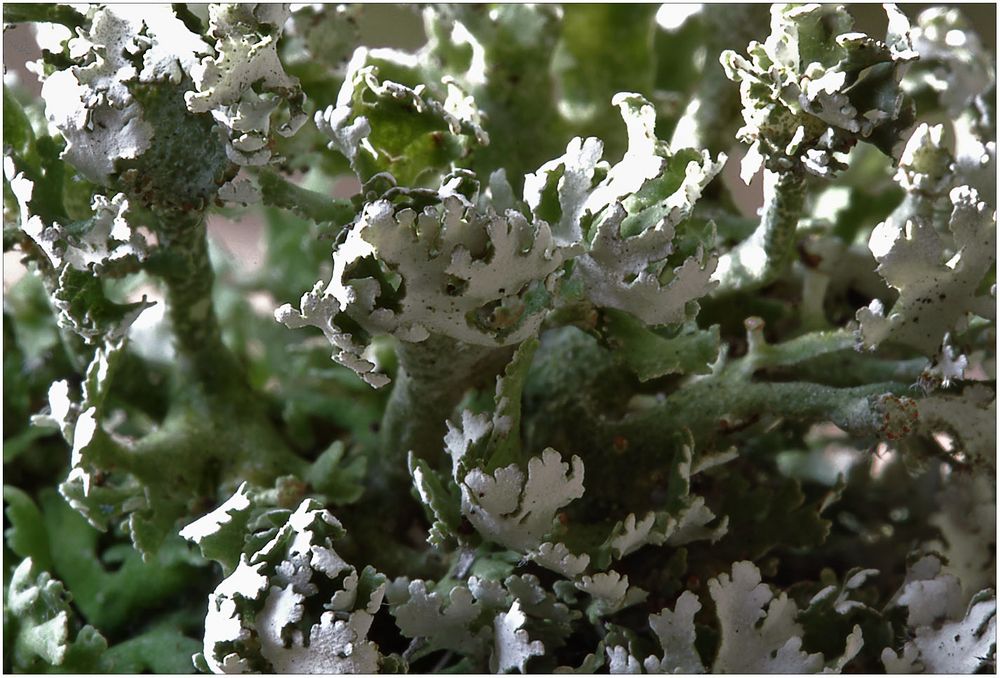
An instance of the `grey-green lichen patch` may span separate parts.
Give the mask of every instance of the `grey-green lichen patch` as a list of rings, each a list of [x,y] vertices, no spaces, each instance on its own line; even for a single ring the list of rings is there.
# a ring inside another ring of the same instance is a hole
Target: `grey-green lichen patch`
[[[771,33],[763,44],[754,42],[748,47],[750,61],[732,51],[723,52],[721,60],[729,78],[740,83],[745,125],[738,133],[738,138],[752,145],[744,161],[743,176],[747,182],[763,162],[772,171],[802,170],[826,177],[844,166],[834,154],[846,152],[858,139],[871,142],[887,153],[898,157],[898,136],[913,120],[912,104],[904,95],[899,84],[910,62],[918,57],[909,44],[907,18],[892,6],[887,6],[889,24],[885,42],[852,31],[852,18],[837,6],[812,4],[808,5],[773,5],[771,11]]]
[[[584,237],[584,218],[588,211],[592,214],[595,210],[587,204],[599,176],[608,170],[601,161],[604,148],[600,139],[574,137],[567,146],[565,154],[544,164],[537,171],[524,176],[524,201],[533,213],[552,222],[553,235],[557,242],[564,245],[580,242]],[[495,182],[491,176],[491,189],[494,182],[502,196],[511,191],[505,174],[497,173]],[[500,199],[500,195],[493,195],[494,201]]]
[[[70,605],[71,599],[61,582],[37,567],[30,558],[24,558],[13,572],[8,593],[4,600],[4,623],[12,625],[11,636],[14,643],[6,647],[7,634],[5,630],[5,650],[13,653],[16,665],[26,670],[40,670],[47,666],[58,666],[67,671],[92,671],[96,669],[98,659],[107,648],[107,642],[93,626],[74,627],[78,622]]]
[[[575,454],[569,463],[551,447],[534,456],[525,451],[521,438],[521,390],[535,348],[527,342],[521,346],[497,383],[492,416],[463,411],[460,425],[450,425],[444,442],[451,459],[451,478],[442,477],[423,462],[410,458],[411,471],[422,502],[436,521],[431,530],[431,543],[444,544],[448,540],[474,544],[459,528],[463,516],[483,540],[520,552],[536,563],[563,576],[595,598],[593,613],[609,615],[639,601],[640,593],[629,588],[627,577],[607,568],[613,559],[620,559],[648,545],[681,545],[702,540],[715,541],[726,533],[726,518],[719,520],[702,498],[689,493],[693,459],[689,445],[673,461],[666,497],[657,503],[668,510],[649,511],[639,520],[634,512],[617,521],[577,531],[562,524],[563,509],[572,503],[588,503],[584,483],[584,462]],[[724,454],[717,464],[733,457]],[[696,473],[713,464],[702,464]],[[599,486],[607,481],[596,479]]]
[[[759,225],[749,237],[731,250],[720,256],[711,280],[717,284],[716,293],[725,293],[737,288],[749,290],[765,285],[786,272],[791,265],[795,254],[796,230],[802,215],[805,196],[804,177],[794,172],[782,173],[764,170],[764,202]]]
[[[254,5],[152,7],[5,5],[4,23],[42,22],[44,102],[12,76],[4,90],[4,254],[26,259],[29,277],[4,299],[5,465],[5,554],[27,562],[6,573],[5,671],[189,671],[192,652],[201,671],[362,672],[772,671],[989,670],[995,660],[995,556],[988,536],[995,523],[995,145],[992,56],[957,10],[929,11],[912,26],[891,6],[884,42],[858,34],[841,6],[704,7],[672,31],[673,7],[437,6],[420,9]],[[263,266],[248,272],[210,251],[214,218],[263,217]],[[720,171],[744,101],[745,179],[764,164],[765,208],[742,216]],[[371,45],[368,21],[424,19],[426,43],[406,51]],[[297,342],[271,322],[270,307],[303,294],[301,308],[281,307],[281,320],[324,332]],[[914,109],[917,130],[900,145]],[[156,293],[161,321],[145,310]],[[177,548],[179,531],[200,548]]]
[[[822,664],[822,657],[801,651],[801,628],[795,623],[796,607],[784,594],[772,603],[773,595],[767,586],[761,583],[760,573],[752,563],[742,562],[733,564],[732,575],[723,574],[709,582],[709,591],[716,604],[720,618],[726,620],[722,629],[722,641],[713,668],[717,672],[754,667],[759,672],[816,672]],[[763,618],[764,624],[757,630],[757,622]],[[764,606],[768,604],[768,613],[764,614]]]
[[[47,269],[49,290],[62,328],[77,335],[87,343],[98,344],[105,340],[114,342],[122,338],[138,315],[150,305],[144,296],[141,301],[123,304],[112,302],[105,293],[98,275],[119,278],[140,269],[148,253],[146,240],[130,226],[126,217],[130,206],[124,195],[119,194],[110,199],[96,194],[92,202],[93,216],[79,222],[62,223],[42,217],[51,215],[54,205],[45,205],[47,185],[37,186],[9,157],[5,164],[5,176],[18,208],[18,228],[41,252],[39,263]]]
[[[91,207],[94,216],[82,222],[62,224],[55,222],[47,224],[38,214],[33,214],[30,206],[35,193],[34,185],[22,172],[8,177],[12,191],[18,203],[21,230],[37,244],[55,270],[68,266],[80,271],[89,271],[107,275],[118,275],[136,270],[147,256],[149,243],[130,226],[128,217],[129,203],[124,194],[118,194],[109,199],[102,195],[95,195]],[[17,170],[12,163],[8,163],[9,174]]]
[[[46,101],[48,117],[69,142],[64,155],[87,179],[104,184],[116,171],[116,161],[136,158],[149,148],[157,130],[143,117],[147,112],[134,96],[133,87],[140,83],[179,83],[184,74],[207,49],[207,44],[183,25],[169,8],[157,7],[149,13],[139,13],[127,7],[106,6],[88,11],[89,27],[67,42],[67,50],[74,65],[51,74],[44,80],[42,97]]]
[[[107,6],[89,11],[89,27],[66,43],[71,65],[48,75],[42,87],[48,118],[68,142],[63,155],[85,178],[100,184],[116,184],[139,204],[160,209],[183,210],[201,209],[214,198],[219,186],[234,173],[225,155],[225,146],[210,115],[194,115],[185,108],[184,94],[191,86],[191,71],[210,48],[202,38],[188,29],[168,7],[157,7],[145,14],[128,7]]]
[[[117,166],[122,187],[139,202],[152,209],[168,212],[202,211],[214,201],[222,185],[235,176],[237,168],[227,157],[225,140],[210,114],[192,114],[185,105],[184,94],[191,80],[184,80],[177,85],[160,84],[135,86],[133,96],[145,112],[144,118],[156,131],[149,145],[137,159],[121,161]]]
[[[420,580],[409,581],[405,592],[394,593],[392,589],[402,583],[392,582],[387,596],[391,611],[401,632],[408,637],[423,637],[427,639],[427,650],[450,649],[471,654],[486,654],[491,637],[488,626],[484,624],[476,624],[488,610],[488,602],[477,599],[476,593],[481,593],[475,580],[471,581],[472,587],[456,586],[445,596],[435,590],[428,591],[427,582]],[[473,625],[480,627],[473,632]]]
[[[580,617],[579,613],[571,610],[533,575],[511,575],[498,580],[474,575],[461,578],[457,584],[447,580],[436,582],[400,577],[388,585],[385,599],[403,635],[414,640],[403,656],[413,663],[442,649],[464,652],[473,662],[470,666],[524,672],[529,671],[529,665],[540,666],[532,658],[545,656],[546,643],[561,642],[570,631],[572,621]]]
[[[410,87],[381,75],[380,69],[392,74],[390,55],[380,50],[370,52],[363,48],[356,50],[349,64],[336,104],[316,113],[316,126],[331,139],[330,146],[345,156],[360,179],[366,181],[380,172],[389,172],[402,186],[420,186],[437,179],[453,162],[460,161],[476,147],[489,145],[489,137],[482,127],[482,114],[475,102],[453,78],[446,78],[432,90],[423,85]]]

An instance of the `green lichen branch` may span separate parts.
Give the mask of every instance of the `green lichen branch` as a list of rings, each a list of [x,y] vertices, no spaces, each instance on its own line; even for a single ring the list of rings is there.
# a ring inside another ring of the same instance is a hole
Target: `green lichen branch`
[[[811,332],[778,344],[769,344],[764,337],[764,323],[759,317],[745,319],[747,351],[741,358],[719,365],[713,375],[686,385],[647,412],[635,415],[645,426],[660,416],[672,420],[672,426],[687,426],[697,438],[701,435],[711,437],[723,430],[787,419],[819,422],[828,420],[853,435],[864,438],[877,437],[883,431],[885,423],[878,399],[886,395],[903,395],[911,392],[918,373],[913,364],[895,365],[893,376],[907,378],[909,382],[889,381],[872,383],[880,374],[869,372],[861,385],[839,387],[805,381],[771,382],[755,376],[769,370],[799,366],[818,359],[857,355],[855,333],[845,330]]]
[[[715,294],[722,294],[733,291],[752,291],[779,279],[789,271],[796,254],[796,230],[803,213],[805,197],[805,176],[800,172],[791,170],[778,173],[765,172],[765,203],[758,227],[748,239],[721,257],[714,278],[720,282]]]
[[[730,381],[709,378],[695,383],[668,397],[656,405],[608,426],[608,434],[620,436],[631,444],[636,441],[664,439],[687,427],[698,442],[715,440],[734,430],[764,427],[782,420],[793,420],[809,422],[831,422],[853,436],[874,439],[884,430],[884,415],[879,406],[879,397],[886,395],[902,395],[911,392],[911,385],[895,382],[886,382],[846,388],[839,388],[804,382],[785,382],[779,383]]]
[[[273,170],[262,169],[257,174],[262,199],[265,204],[289,211],[298,216],[327,226],[323,233],[326,237],[335,238],[343,228],[356,217],[355,205],[348,199],[333,199],[322,194],[297,185],[286,179]]]
[[[61,24],[72,29],[85,25],[86,16],[70,5],[61,5],[42,3],[12,3],[4,5],[3,12],[3,20],[5,24],[10,24],[34,22],[47,22]]]
[[[239,427],[238,423],[247,417],[245,408],[262,415],[263,400],[250,388],[245,371],[234,354],[223,341],[220,325],[212,297],[215,275],[209,256],[205,215],[201,213],[169,213],[159,215],[158,233],[161,256],[150,268],[163,279],[166,291],[166,300],[178,361],[178,374],[182,389],[189,393],[192,387],[205,399],[206,413],[211,421],[214,413],[226,413],[221,419],[215,419],[216,428]],[[264,439],[273,442],[277,435],[273,433]]]
[[[471,345],[440,335],[433,335],[421,343],[397,342],[399,369],[381,424],[382,453],[380,459],[384,471],[377,476],[398,480],[406,477],[406,455],[412,451],[419,458],[434,462],[442,457],[442,441],[447,430],[447,421],[465,393],[471,388],[478,388],[493,382],[495,376],[510,359],[514,347],[486,347]]]
[[[163,215],[159,220],[160,255],[154,266],[154,272],[159,274],[165,285],[167,306],[173,332],[180,370],[209,389],[215,391],[234,391],[240,388],[241,369],[232,353],[223,343],[219,323],[212,300],[212,292],[215,276],[209,258],[204,213]]]

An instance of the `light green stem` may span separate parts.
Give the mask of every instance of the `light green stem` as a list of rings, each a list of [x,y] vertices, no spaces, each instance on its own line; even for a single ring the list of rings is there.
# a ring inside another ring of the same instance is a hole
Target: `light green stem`
[[[710,440],[725,434],[735,426],[749,425],[768,420],[830,421],[852,435],[860,437],[876,436],[883,423],[874,398],[887,393],[904,394],[910,390],[908,385],[892,382],[872,384],[848,388],[838,388],[803,382],[769,383],[707,379],[684,388],[656,405],[608,426],[609,431],[629,441],[666,439],[687,427],[698,441]]]
[[[745,320],[744,324],[747,329],[748,350],[746,355],[726,366],[723,374],[726,379],[748,379],[760,368],[790,366],[824,355],[852,350],[858,342],[853,332],[842,330],[812,332],[778,344],[769,344],[765,341],[763,332],[764,322],[758,318],[752,317]]]
[[[224,493],[243,480],[266,488],[281,474],[303,474],[307,463],[292,452],[272,422],[263,399],[251,389],[241,364],[223,341],[212,298],[214,274],[209,258],[207,237],[203,214],[179,215],[162,216],[158,235],[165,258],[155,269],[165,282],[169,317],[172,324],[178,367],[178,393],[162,425],[136,443],[123,465],[149,486],[163,485],[162,478],[177,477],[169,492],[181,516],[190,497],[215,490],[218,482]]]
[[[803,211],[805,195],[805,182],[801,172],[787,171],[765,177],[765,203],[759,226],[749,238],[720,259],[716,274],[720,284],[716,291],[716,295],[734,291],[748,291],[762,287],[776,280],[788,271],[795,257],[796,230]]]
[[[469,345],[441,335],[433,335],[421,343],[399,342],[398,354],[400,368],[382,421],[383,457],[392,467],[391,472],[407,472],[406,456],[411,450],[419,457],[432,462],[442,457],[444,446],[443,439],[447,430],[446,421],[467,390],[476,385],[491,382],[510,358],[513,349],[509,347],[495,348]]]
[[[344,226],[352,221],[357,214],[351,200],[341,199],[332,199],[325,195],[296,185],[288,181],[272,170],[261,170],[258,175],[263,203],[292,212],[298,216],[319,223],[330,223],[332,228],[325,235],[335,237]]]
[[[243,372],[232,352],[223,343],[219,324],[212,300],[214,273],[209,258],[207,236],[203,214],[165,217],[158,232],[162,248],[171,258],[160,272],[166,286],[166,298],[180,368],[209,391],[219,392],[243,390],[246,386]]]

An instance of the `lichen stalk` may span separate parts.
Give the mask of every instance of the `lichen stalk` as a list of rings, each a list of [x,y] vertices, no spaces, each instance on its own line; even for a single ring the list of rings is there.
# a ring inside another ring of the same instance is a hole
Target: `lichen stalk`
[[[846,388],[838,388],[803,382],[769,383],[728,382],[721,380],[712,379],[694,384],[654,406],[608,426],[608,432],[631,441],[648,440],[670,435],[686,426],[699,442],[714,439],[724,430],[745,424],[749,427],[764,421],[773,422],[785,419],[816,422],[829,421],[854,436],[875,438],[880,433],[883,422],[878,406],[878,397],[887,394],[905,394],[910,387],[901,383],[889,382]]]
[[[795,258],[796,229],[803,215],[805,195],[805,180],[802,171],[791,170],[776,172],[765,170],[765,201],[758,227],[748,239],[721,258],[715,276],[719,283],[716,294],[734,291],[748,291],[759,288],[777,280],[788,271]]]
[[[475,385],[490,383],[508,361],[512,352],[512,347],[495,348],[470,345],[441,335],[432,335],[421,343],[400,342],[397,351],[400,367],[382,422],[383,458],[390,474],[406,473],[406,454],[413,451],[418,457],[432,461],[443,456],[443,439],[447,429],[446,422],[466,391]]]
[[[210,390],[227,390],[236,386],[240,379],[240,370],[235,358],[222,341],[220,325],[211,299],[215,276],[209,258],[206,225],[202,214],[163,217],[158,235],[164,250],[170,252],[171,260],[163,267],[162,275],[166,288],[166,300],[175,340],[175,346],[182,369]]]
[[[222,478],[245,478],[265,485],[282,473],[301,472],[305,463],[293,453],[272,423],[263,400],[252,390],[236,357],[224,343],[212,298],[215,275],[209,257],[207,233],[203,214],[162,216],[158,233],[160,243],[172,258],[157,269],[165,284],[168,315],[172,326],[180,376],[178,386],[186,397],[175,401],[163,425],[157,432],[139,442],[135,453],[145,460],[135,468],[137,473],[159,473],[163,464],[177,458],[177,451],[201,448],[200,463],[221,463]],[[192,477],[199,475],[192,469]]]

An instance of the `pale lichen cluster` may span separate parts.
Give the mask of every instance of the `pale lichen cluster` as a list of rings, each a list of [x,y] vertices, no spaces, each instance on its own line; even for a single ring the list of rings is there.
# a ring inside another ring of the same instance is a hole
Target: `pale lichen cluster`
[[[45,382],[24,396],[32,427],[10,458],[58,443],[65,460],[40,512],[27,493],[8,487],[10,552],[18,557],[5,598],[5,649],[15,670],[157,668],[146,656],[192,641],[179,614],[136,631],[135,646],[78,611],[60,577],[51,501],[63,502],[136,558],[129,567],[200,568],[209,600],[193,666],[216,673],[497,672],[800,673],[884,670],[973,673],[995,664],[995,554],[983,544],[995,529],[996,157],[993,60],[958,10],[927,9],[914,22],[890,4],[884,40],[858,33],[843,6],[797,5],[701,11],[673,26],[650,7],[467,5],[422,8],[427,44],[413,52],[360,45],[359,6],[211,5],[205,11],[182,5],[5,8],[5,20],[39,22],[41,100],[24,105],[4,86],[4,244],[31,263],[48,320],[33,320],[22,299],[11,300],[12,339],[44,335],[69,367],[4,357],[5,379]],[[235,273],[211,248],[205,220],[261,204],[268,241],[264,274]],[[723,177],[732,132],[745,149],[740,176],[748,183],[763,170],[764,203],[757,215],[740,215]],[[142,343],[153,289],[166,309],[152,331],[171,339],[168,359]],[[352,174],[353,198],[330,198],[332,177]],[[133,616],[163,612],[134,591]]]

